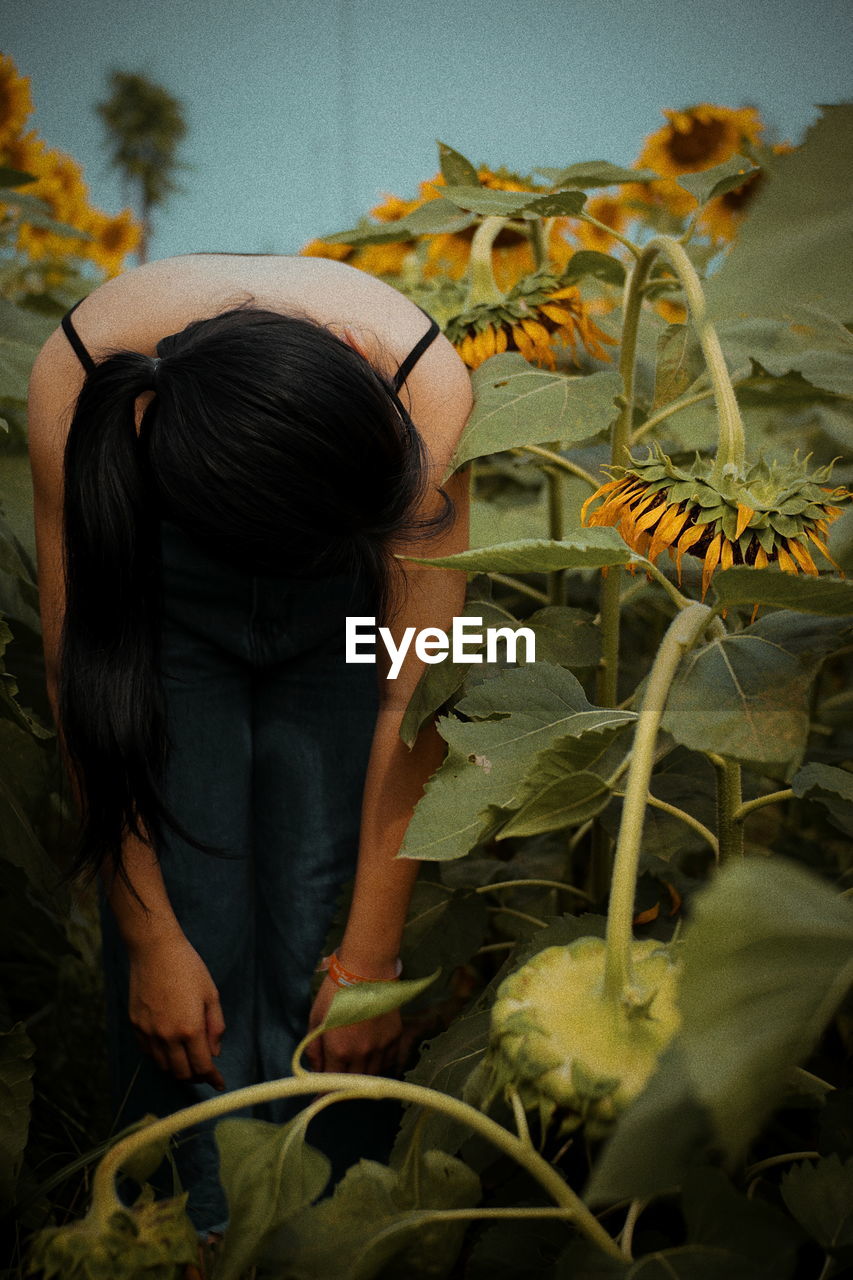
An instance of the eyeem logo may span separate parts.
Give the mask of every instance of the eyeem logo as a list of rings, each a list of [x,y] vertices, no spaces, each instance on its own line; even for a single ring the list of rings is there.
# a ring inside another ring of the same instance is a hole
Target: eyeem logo
[[[413,627],[406,627],[398,646],[389,628],[378,627],[378,635],[392,660],[387,678],[396,679],[413,641],[416,655],[425,663],[434,664],[451,657],[454,662],[483,663],[484,655],[476,650],[485,644],[485,662],[496,662],[498,655],[498,642],[501,638],[505,643],[507,660],[515,663],[519,639],[524,639],[525,662],[535,662],[535,634],[531,628],[489,627],[482,631],[482,617],[454,617],[450,637],[438,627],[427,627],[418,631]],[[376,617],[348,616],[346,620],[345,659],[347,663],[376,663]]]

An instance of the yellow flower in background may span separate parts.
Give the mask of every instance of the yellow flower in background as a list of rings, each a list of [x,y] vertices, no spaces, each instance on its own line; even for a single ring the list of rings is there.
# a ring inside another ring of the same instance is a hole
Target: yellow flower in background
[[[630,214],[622,200],[616,196],[598,195],[587,200],[585,210],[590,216],[619,232],[624,232],[630,219]],[[615,239],[600,228],[579,220],[575,225],[575,235],[582,248],[606,253],[611,251],[617,243]]]
[[[763,184],[764,178],[763,169],[748,177],[742,185],[710,201],[703,211],[699,221],[699,230],[707,234],[714,242],[727,243],[733,240],[746,212]],[[770,150],[771,155],[787,154],[794,150],[791,143],[781,143],[773,146]]]
[[[615,526],[630,547],[653,562],[665,548],[675,561],[679,584],[681,580],[683,555],[688,554],[702,561],[702,596],[704,600],[714,572],[737,564],[761,568],[775,562],[784,572],[819,574],[811,552],[815,549],[837,569],[825,543],[828,527],[841,513],[841,505],[853,495],[842,486],[828,487],[831,465],[809,474],[805,462],[796,458],[785,466],[761,461],[750,466],[741,479],[728,478],[718,484],[712,478],[713,462],[699,458],[689,467],[679,467],[657,446],[645,460],[631,459],[631,466],[610,468],[618,474],[589,497],[582,507],[581,522],[588,526]]]
[[[109,216],[98,210],[91,210],[84,229],[92,236],[92,240],[83,245],[82,253],[103,269],[108,277],[113,277],[121,271],[125,257],[137,249],[141,238],[141,226],[128,208],[117,215]]]
[[[474,369],[493,355],[516,350],[534,365],[556,369],[556,354],[561,348],[567,349],[573,362],[577,365],[579,345],[597,360],[610,361],[605,345],[615,345],[615,340],[595,325],[576,286],[562,286],[559,277],[540,271],[521,280],[500,303],[479,304],[452,318],[444,331],[468,367]]]
[[[370,274],[377,276],[396,276],[402,271],[405,260],[412,248],[412,241],[401,241],[384,244],[369,244],[358,246],[350,261],[352,265]]]
[[[20,75],[10,55],[0,53],[0,148],[5,147],[7,141],[18,135],[34,109],[31,95],[29,78]]]
[[[311,256],[331,259],[341,261],[347,260],[353,252],[354,246],[350,245],[333,243],[320,239],[314,239],[306,244],[298,251],[301,256]]]
[[[661,175],[661,180],[646,184],[633,184],[625,193],[626,199],[663,207],[680,218],[695,209],[695,199],[671,180],[683,174],[708,169],[720,164],[746,147],[758,145],[764,127],[758,111],[753,107],[731,108],[701,102],[685,110],[663,110],[669,124],[647,137],[635,167],[652,169]]]

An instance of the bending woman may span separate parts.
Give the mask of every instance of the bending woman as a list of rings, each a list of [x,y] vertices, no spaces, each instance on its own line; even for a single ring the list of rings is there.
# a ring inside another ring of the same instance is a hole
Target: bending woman
[[[467,479],[460,472],[439,486],[471,408],[470,382],[461,360],[424,313],[386,284],[337,262],[294,257],[200,254],[147,264],[101,285],[68,315],[39,353],[30,384],[30,434],[42,616],[50,693],[81,808],[78,869],[102,876],[104,955],[112,1064],[123,1124],[147,1112],[164,1114],[221,1090],[287,1074],[295,1043],[324,1016],[342,972],[326,977],[311,1007],[310,984],[341,887],[355,873],[354,890],[338,961],[344,971],[371,980],[393,980],[417,863],[396,857],[411,813],[445,748],[433,725],[423,730],[411,751],[399,739],[400,720],[423,667],[411,650],[393,681],[379,645],[376,666],[345,661],[345,618],[353,615],[385,621],[398,644],[405,628],[448,627],[464,601],[464,576],[395,560],[394,553],[444,556],[467,546]],[[327,1033],[312,1049],[318,1069],[377,1072],[390,1062],[401,1023],[393,1014]],[[178,1150],[178,1166],[198,1230],[222,1229],[227,1215],[211,1132],[199,1131]]]

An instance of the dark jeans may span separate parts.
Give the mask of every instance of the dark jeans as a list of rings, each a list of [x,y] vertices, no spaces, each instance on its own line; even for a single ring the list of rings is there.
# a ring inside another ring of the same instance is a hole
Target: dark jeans
[[[207,556],[174,526],[164,523],[162,536],[164,599],[162,666],[172,744],[165,795],[174,813],[193,835],[224,850],[227,857],[211,856],[172,836],[159,853],[168,895],[187,938],[205,962],[220,993],[226,1027],[218,1064],[229,1090],[290,1074],[290,1056],[306,1029],[312,979],[341,887],[354,873],[363,785],[377,709],[376,667],[344,661],[344,620],[347,614],[374,614],[370,598],[345,575],[316,579],[252,574]],[[215,1094],[211,1086],[179,1083],[138,1050],[127,1016],[127,958],[111,912],[103,912],[110,1046],[121,1125],[150,1112],[163,1115]],[[201,1231],[223,1226],[228,1214],[217,1176],[217,1155],[211,1127],[182,1133],[176,1159],[193,1221]],[[348,1121],[336,1105],[325,1133],[338,1170],[369,1151],[362,1144],[373,1125]],[[294,1105],[272,1104],[256,1114],[279,1123],[293,1114]]]

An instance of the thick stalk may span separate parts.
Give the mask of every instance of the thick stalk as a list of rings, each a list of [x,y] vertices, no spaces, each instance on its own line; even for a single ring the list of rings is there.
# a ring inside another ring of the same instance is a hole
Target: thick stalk
[[[552,1166],[537,1152],[513,1134],[475,1108],[439,1091],[407,1082],[370,1076],[339,1073],[310,1073],[298,1078],[285,1078],[253,1085],[194,1105],[158,1120],[123,1139],[112,1148],[97,1167],[93,1178],[92,1214],[116,1209],[115,1178],[123,1163],[136,1151],[152,1143],[162,1141],[187,1128],[206,1120],[212,1120],[236,1110],[283,1098],[338,1092],[348,1098],[396,1099],[404,1103],[427,1107],[466,1125],[522,1165],[560,1207],[567,1210],[580,1231],[611,1257],[620,1257],[615,1243],[583,1202]]]
[[[710,759],[716,773],[716,792],[717,826],[721,863],[733,857],[742,857],[744,852],[743,823],[737,816],[742,807],[742,793],[741,766],[736,762],[711,754]]]
[[[472,239],[469,263],[469,288],[465,306],[465,311],[481,304],[497,304],[503,302],[505,296],[498,287],[494,278],[492,256],[492,247],[497,236],[506,223],[506,219],[496,215],[491,215],[484,218],[478,227]]]
[[[607,925],[604,988],[605,998],[620,1003],[630,987],[632,979],[631,953],[633,912],[643,827],[659,727],[671,685],[683,655],[695,644],[707,626],[713,612],[707,605],[693,604],[675,617],[665,634],[649,676],[640,713],[636,725],[616,850]]]
[[[559,471],[547,465],[544,469],[547,484],[548,500],[549,537],[555,541],[561,541],[564,534],[563,490],[562,479]],[[548,595],[550,605],[558,606],[563,603],[563,586],[566,571],[559,569],[548,572]]]

